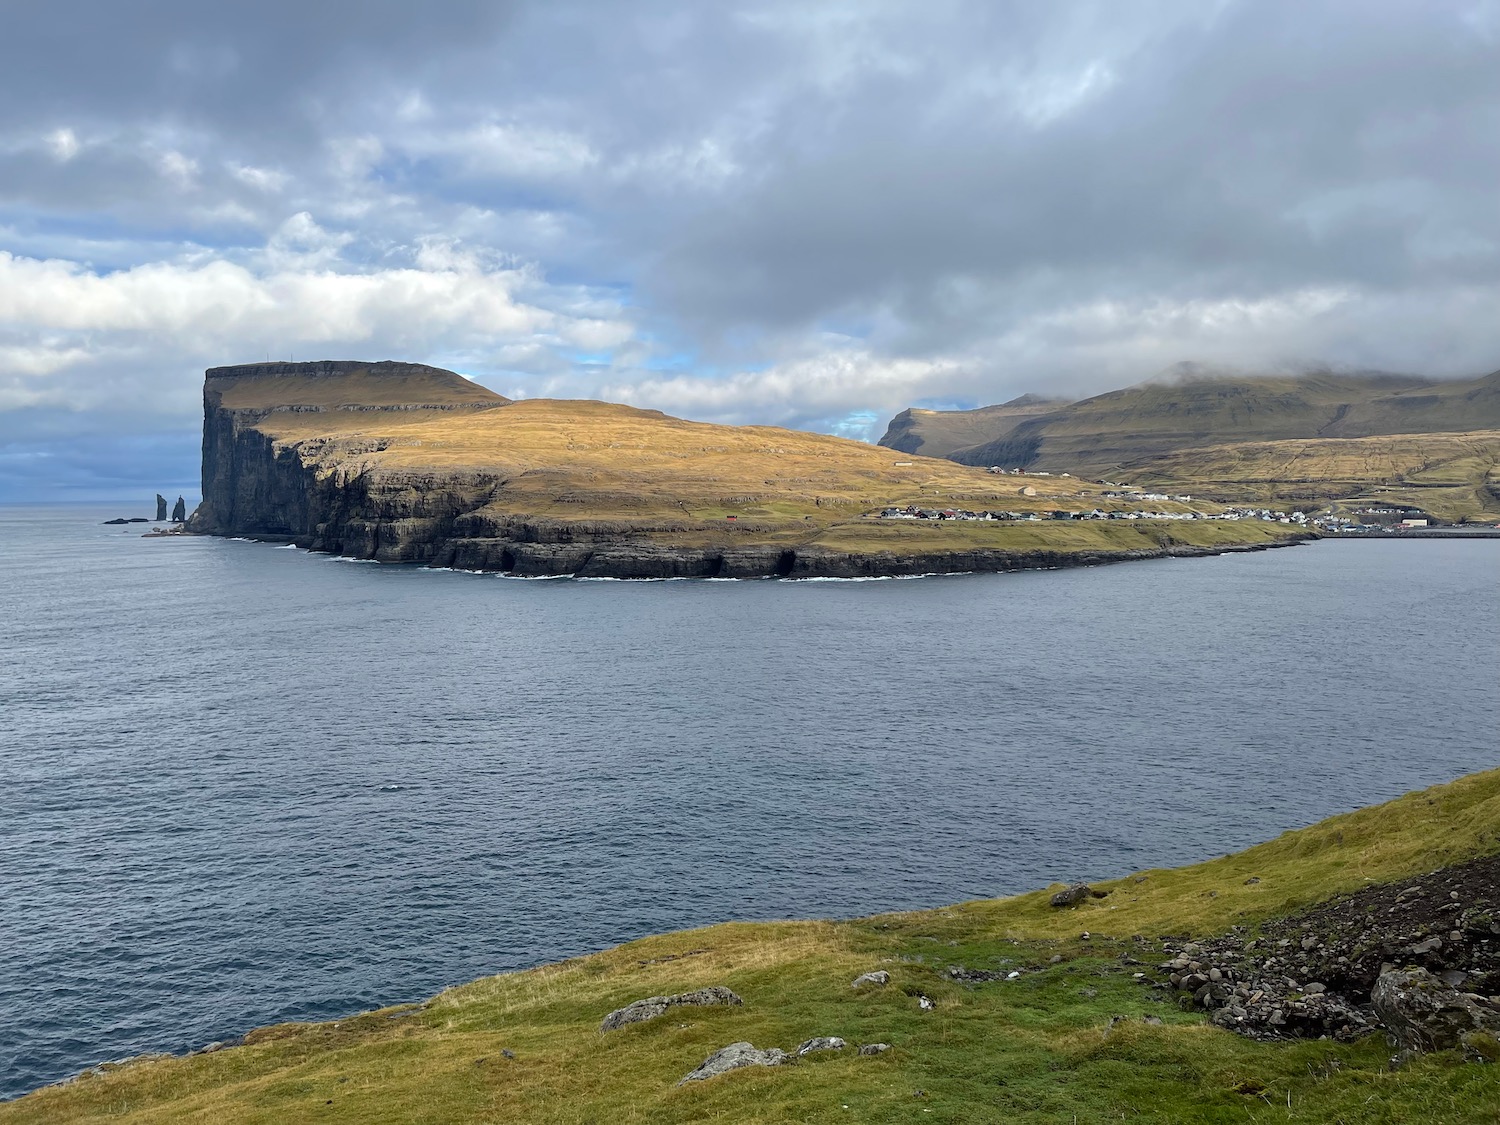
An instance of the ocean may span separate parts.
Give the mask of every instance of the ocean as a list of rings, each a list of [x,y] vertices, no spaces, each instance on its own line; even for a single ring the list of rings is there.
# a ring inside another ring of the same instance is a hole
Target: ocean
[[[324,1019],[430,995],[446,985],[594,950],[650,933],[734,919],[853,916],[1019,892],[1055,881],[1108,877],[1220,855],[1330,815],[1500,763],[1500,541],[1325,542],[1263,553],[1038,572],[865,581],[536,581],[352,562],[259,543],[194,537],[142,539],[140,525],[102,526],[119,509],[0,507],[0,1098],[114,1058],[192,1048],[276,1021]]]

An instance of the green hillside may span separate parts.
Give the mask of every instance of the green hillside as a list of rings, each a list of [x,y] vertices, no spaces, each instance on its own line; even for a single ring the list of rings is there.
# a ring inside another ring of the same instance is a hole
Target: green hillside
[[[239,1045],[186,1057],[149,1058],[101,1069],[0,1106],[3,1125],[358,1122],[502,1123],[841,1122],[1183,1122],[1466,1123],[1500,1120],[1500,1070],[1447,1049],[1391,1069],[1385,1038],[1255,1040],[1221,1029],[1164,985],[1153,965],[1188,940],[1237,930],[1241,937],[1341,892],[1395,893],[1420,873],[1500,851],[1500,771],[1491,771],[1331,819],[1230,856],[1176,869],[1144,871],[1094,886],[1100,894],[1067,909],[1051,906],[1048,891],[857,921],[735,924],[645,939],[598,954],[454,988],[428,1002],[321,1024],[289,1024],[253,1032]],[[678,1084],[711,1053],[738,1040],[788,1050],[816,1036],[839,1036],[849,1044],[777,1066],[742,1069],[707,1081]],[[602,1017],[640,998],[724,986],[744,1000],[741,1006],[679,1007],[647,1022],[601,1032]],[[885,986],[852,987],[856,975],[888,972]],[[1443,925],[1490,925],[1472,911]],[[877,1042],[890,1049],[866,1056],[855,1047]],[[1435,907],[1447,885],[1431,880]],[[1483,1038],[1469,1052],[1491,1051]]]

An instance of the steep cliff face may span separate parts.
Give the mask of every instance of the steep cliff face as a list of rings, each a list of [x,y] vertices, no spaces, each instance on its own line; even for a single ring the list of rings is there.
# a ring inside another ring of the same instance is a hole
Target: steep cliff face
[[[191,529],[211,534],[288,537],[302,542],[316,539],[348,513],[350,474],[332,463],[385,447],[382,439],[320,439],[299,436],[312,415],[314,427],[333,434],[378,425],[383,415],[403,419],[427,413],[492,409],[510,401],[451,372],[423,365],[394,362],[321,361],[313,363],[265,363],[208,369],[205,380],[202,476],[203,501],[192,517]]]
[[[189,527],[201,533],[276,539],[355,558],[517,573],[631,578],[891,575],[1043,567],[1266,545],[1279,536],[1248,530],[1230,543],[1221,523],[1182,537],[1194,525],[1176,524],[1171,534],[1117,521],[1043,538],[1023,527],[868,519],[864,515],[888,505],[935,504],[941,507],[1014,508],[1019,500],[1013,485],[979,470],[822,435],[758,427],[713,426],[603,402],[510,401],[448,371],[405,363],[322,362],[313,364],[263,364],[210,369],[206,377],[202,502]],[[1021,505],[1100,504],[1099,488],[1071,480]]]

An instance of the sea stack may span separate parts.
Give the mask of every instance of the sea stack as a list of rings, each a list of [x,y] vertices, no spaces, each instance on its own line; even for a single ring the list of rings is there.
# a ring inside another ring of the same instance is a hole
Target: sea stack
[[[171,516],[171,521],[175,523],[182,523],[186,521],[186,516],[185,501],[184,497],[179,496],[173,508]]]
[[[156,508],[155,521],[167,521],[167,500],[162,494],[156,494]]]

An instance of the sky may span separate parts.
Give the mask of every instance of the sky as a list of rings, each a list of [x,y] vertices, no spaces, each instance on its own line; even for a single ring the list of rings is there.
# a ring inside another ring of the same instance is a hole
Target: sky
[[[711,421],[785,425],[873,440],[904,406],[969,407],[1031,392],[1078,397],[1157,377],[1183,363],[1246,373],[1323,366],[1459,377],[1500,368],[1500,0],[1075,0],[1053,5],[1024,0],[719,0],[427,0],[133,0],[0,1],[0,501],[195,491],[204,367],[268,359],[402,359],[453,368],[510,397],[599,397]]]

